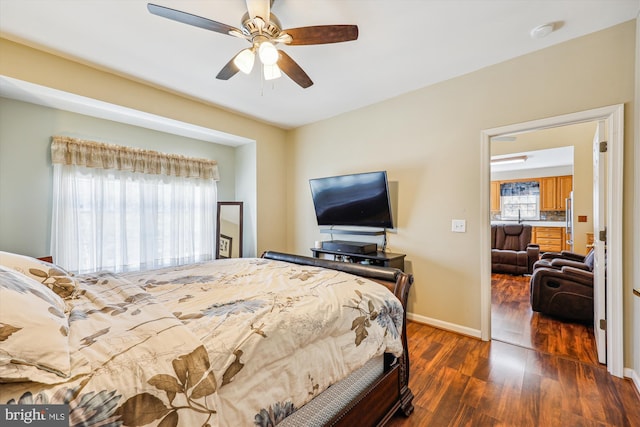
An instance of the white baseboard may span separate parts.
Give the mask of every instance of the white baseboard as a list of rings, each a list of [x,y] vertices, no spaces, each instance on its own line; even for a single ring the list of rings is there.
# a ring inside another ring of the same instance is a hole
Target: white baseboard
[[[408,312],[406,317],[410,320],[425,324],[441,329],[469,336],[480,339],[481,337],[481,331],[477,329],[474,329],[456,324],[447,322],[440,320],[431,318]]]
[[[630,378],[635,386],[636,390],[640,395],[640,376],[637,372],[630,368],[624,368],[624,377]]]

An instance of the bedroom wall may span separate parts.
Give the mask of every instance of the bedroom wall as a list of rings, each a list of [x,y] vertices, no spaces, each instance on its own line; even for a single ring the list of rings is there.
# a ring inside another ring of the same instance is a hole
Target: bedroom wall
[[[74,113],[0,97],[0,249],[35,256],[49,255],[51,223],[52,171],[50,148],[52,135],[65,135],[84,139],[195,157],[217,160],[219,165],[220,179],[218,186],[219,200],[234,199],[236,191],[236,155],[234,147],[210,143]]]
[[[257,177],[256,152],[256,143],[251,143],[240,146],[236,148],[236,162],[235,166],[236,176],[236,193],[235,198],[228,200],[235,200],[244,201],[243,206],[243,257],[259,256],[256,247],[256,238],[257,234],[256,223],[256,212],[257,200],[255,186]]]
[[[192,99],[181,96],[155,87],[142,81],[138,81],[30,47],[4,38],[0,38],[0,50],[2,57],[0,64],[0,74],[5,76],[134,109],[248,138],[256,141],[255,146],[243,149],[255,151],[254,169],[242,171],[243,192],[235,196],[247,197],[246,204],[252,203],[256,206],[248,206],[255,223],[251,225],[256,232],[254,245],[248,249],[258,254],[267,249],[286,250],[286,236],[284,195],[274,193],[273,189],[284,189],[284,156],[286,132],[280,128]],[[243,151],[242,157],[249,152]]]
[[[625,103],[624,199],[624,236],[631,236],[639,232],[633,217],[634,180],[633,176],[634,104],[635,20],[611,28],[545,49],[355,111],[293,130],[290,136],[292,144],[289,156],[290,232],[290,250],[307,255],[314,241],[322,238],[316,225],[307,182],[309,178],[345,173],[387,169],[390,180],[399,182],[399,217],[397,233],[389,234],[389,250],[407,254],[407,269],[416,276],[408,307],[414,319],[477,336],[481,327],[480,308],[480,251],[481,204],[480,191],[480,131],[486,129],[615,104]],[[625,308],[630,307],[631,285],[634,261],[631,242],[624,240],[624,284]],[[632,366],[632,325],[633,311],[628,309],[625,313],[625,366]],[[451,219],[467,219],[467,233],[451,233]]]

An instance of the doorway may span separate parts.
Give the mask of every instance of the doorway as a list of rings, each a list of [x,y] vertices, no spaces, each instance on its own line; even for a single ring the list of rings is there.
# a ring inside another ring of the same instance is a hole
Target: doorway
[[[522,223],[531,227],[531,242],[538,244],[541,253],[568,251],[584,257],[592,248],[587,242],[587,233],[593,230],[593,166],[592,141],[596,126],[595,122],[582,123],[493,138],[491,142],[491,224]],[[530,301],[530,274],[519,275],[503,274],[492,271],[491,338],[495,340],[592,364],[598,364],[593,322],[565,321],[533,311]],[[536,191],[532,192],[524,184],[533,184]]]
[[[600,120],[605,120],[607,127],[607,137],[609,148],[607,159],[607,201],[606,224],[607,231],[606,278],[608,286],[606,292],[607,334],[607,369],[612,375],[623,377],[623,326],[622,281],[622,163],[623,141],[623,104],[607,107],[485,130],[481,132],[481,168],[482,172],[481,187],[481,215],[484,226],[481,230],[481,336],[483,340],[491,340],[491,271],[489,226],[490,222],[489,206],[490,196],[490,142],[492,138],[505,135],[516,135],[543,129],[549,129],[574,124]]]

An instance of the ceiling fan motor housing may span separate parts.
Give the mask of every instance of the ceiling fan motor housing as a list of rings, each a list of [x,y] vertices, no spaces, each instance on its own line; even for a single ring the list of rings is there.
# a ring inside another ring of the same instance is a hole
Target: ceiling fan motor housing
[[[242,19],[242,30],[245,35],[249,37],[254,37],[257,35],[267,35],[271,38],[275,38],[281,33],[281,25],[277,17],[273,14],[271,14],[268,22],[263,21],[259,18],[254,19],[250,18],[249,14],[245,13]],[[260,19],[260,25],[258,22],[256,22]],[[260,27],[263,22],[262,29]]]

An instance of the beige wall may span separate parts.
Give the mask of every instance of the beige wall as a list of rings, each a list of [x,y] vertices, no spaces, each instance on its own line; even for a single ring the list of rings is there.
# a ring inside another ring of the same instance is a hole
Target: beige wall
[[[242,188],[253,187],[256,206],[247,206],[248,210],[255,218],[257,239],[252,250],[258,254],[267,249],[285,250],[285,211],[284,196],[271,191],[284,188],[284,154],[286,133],[282,129],[226,111],[220,108],[180,96],[137,81],[113,74],[4,39],[0,38],[0,74],[9,77],[138,110],[256,140],[255,155],[256,170],[253,184],[244,182]]]
[[[399,182],[399,221],[397,233],[389,235],[390,249],[407,254],[408,268],[415,276],[409,308],[416,319],[454,327],[477,335],[480,328],[480,248],[481,207],[480,190],[480,134],[481,130],[620,103],[625,103],[625,125],[624,234],[628,236],[638,232],[632,221],[634,188],[632,155],[633,151],[634,91],[635,21],[630,22],[502,63],[371,106],[291,131],[289,212],[295,216],[289,221],[290,250],[306,254],[313,241],[319,239],[307,182],[312,177],[380,169],[387,169],[390,180]],[[625,308],[630,306],[630,284],[633,268],[632,245],[625,240],[624,249]],[[625,315],[625,366],[631,366],[632,313],[630,309]],[[467,233],[450,232],[452,219],[467,219]]]
[[[573,170],[565,173],[559,173],[554,171],[528,170],[520,171],[519,177],[536,177],[562,175],[573,175],[574,201],[574,252],[587,254],[586,241],[586,232],[593,232],[593,155],[592,144],[597,122],[586,123],[536,131],[518,135],[517,140],[513,142],[495,141],[491,143],[491,154],[494,155],[547,149],[566,146],[572,146],[574,150],[573,158],[574,162]],[[587,222],[577,222],[578,215],[587,216]],[[501,179],[506,179],[506,173],[500,173]]]

